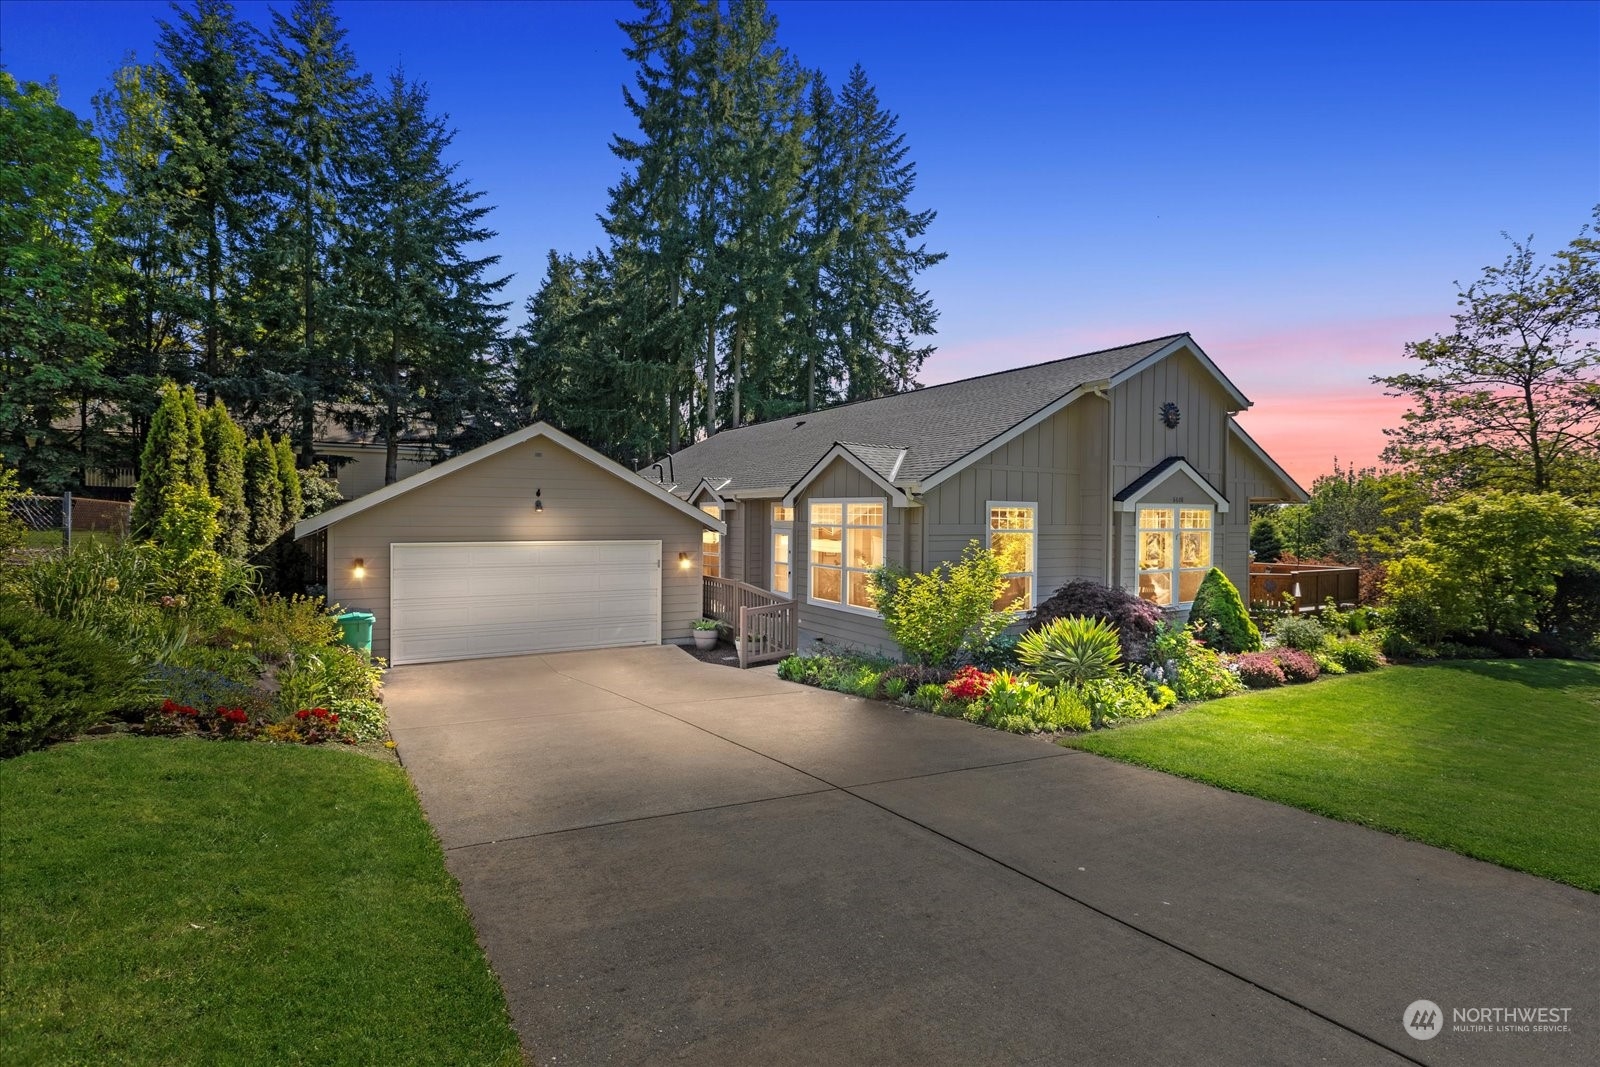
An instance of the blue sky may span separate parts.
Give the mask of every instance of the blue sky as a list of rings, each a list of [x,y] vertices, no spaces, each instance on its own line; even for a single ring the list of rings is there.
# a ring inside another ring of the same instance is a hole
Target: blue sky
[[[1551,251],[1574,236],[1600,198],[1600,4],[913,4],[774,2],[782,43],[837,84],[860,61],[900,120],[920,170],[918,204],[940,212],[929,242],[951,256],[925,277],[943,317],[924,381],[940,381],[1187,328],[1254,401],[1244,424],[1305,481],[1341,459],[1370,463],[1396,410],[1365,377],[1397,365],[1404,342],[1447,327],[1455,288],[1504,255],[1503,230]],[[398,64],[431,86],[435,106],[453,118],[462,173],[487,192],[517,307],[537,285],[546,250],[580,251],[602,240],[596,217],[619,170],[607,140],[628,125],[619,87],[631,76],[614,23],[631,4],[345,2],[338,6],[361,64],[379,76]],[[0,2],[0,62],[21,79],[59,78],[64,103],[80,112],[126,53],[148,60],[165,3],[4,2]],[[268,4],[239,3],[241,13],[264,27]]]

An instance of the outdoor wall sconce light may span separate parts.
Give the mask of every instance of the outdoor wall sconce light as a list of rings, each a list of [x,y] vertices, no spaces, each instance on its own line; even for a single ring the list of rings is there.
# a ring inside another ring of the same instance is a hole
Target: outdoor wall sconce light
[[[690,568],[691,564],[691,557],[689,552],[679,552],[678,557],[679,565],[680,569],[686,570]]]
[[[364,558],[355,558],[353,565],[353,577],[358,580],[365,578]]]
[[[542,488],[536,488],[534,509],[536,513],[542,513],[544,509],[542,498]]]

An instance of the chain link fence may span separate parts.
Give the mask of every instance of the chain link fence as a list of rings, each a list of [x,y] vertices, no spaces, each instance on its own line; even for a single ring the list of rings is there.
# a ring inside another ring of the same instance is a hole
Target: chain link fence
[[[127,534],[132,505],[122,501],[76,498],[70,492],[59,496],[18,495],[11,500],[11,513],[25,528],[25,548],[44,550],[57,548],[70,549],[76,537],[121,537]]]

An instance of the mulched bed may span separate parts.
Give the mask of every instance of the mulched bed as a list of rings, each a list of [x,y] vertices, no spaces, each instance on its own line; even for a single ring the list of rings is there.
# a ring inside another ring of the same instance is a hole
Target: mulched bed
[[[681,649],[694,658],[703,662],[726,666],[738,669],[738,657],[731,642],[721,641],[706,651],[701,651],[693,645],[679,645]]]

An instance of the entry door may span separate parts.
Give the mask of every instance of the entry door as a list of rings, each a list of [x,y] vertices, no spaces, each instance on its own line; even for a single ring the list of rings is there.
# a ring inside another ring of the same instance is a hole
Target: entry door
[[[661,546],[659,541],[565,541],[392,544],[391,549],[391,662],[399,664],[661,643]]]

